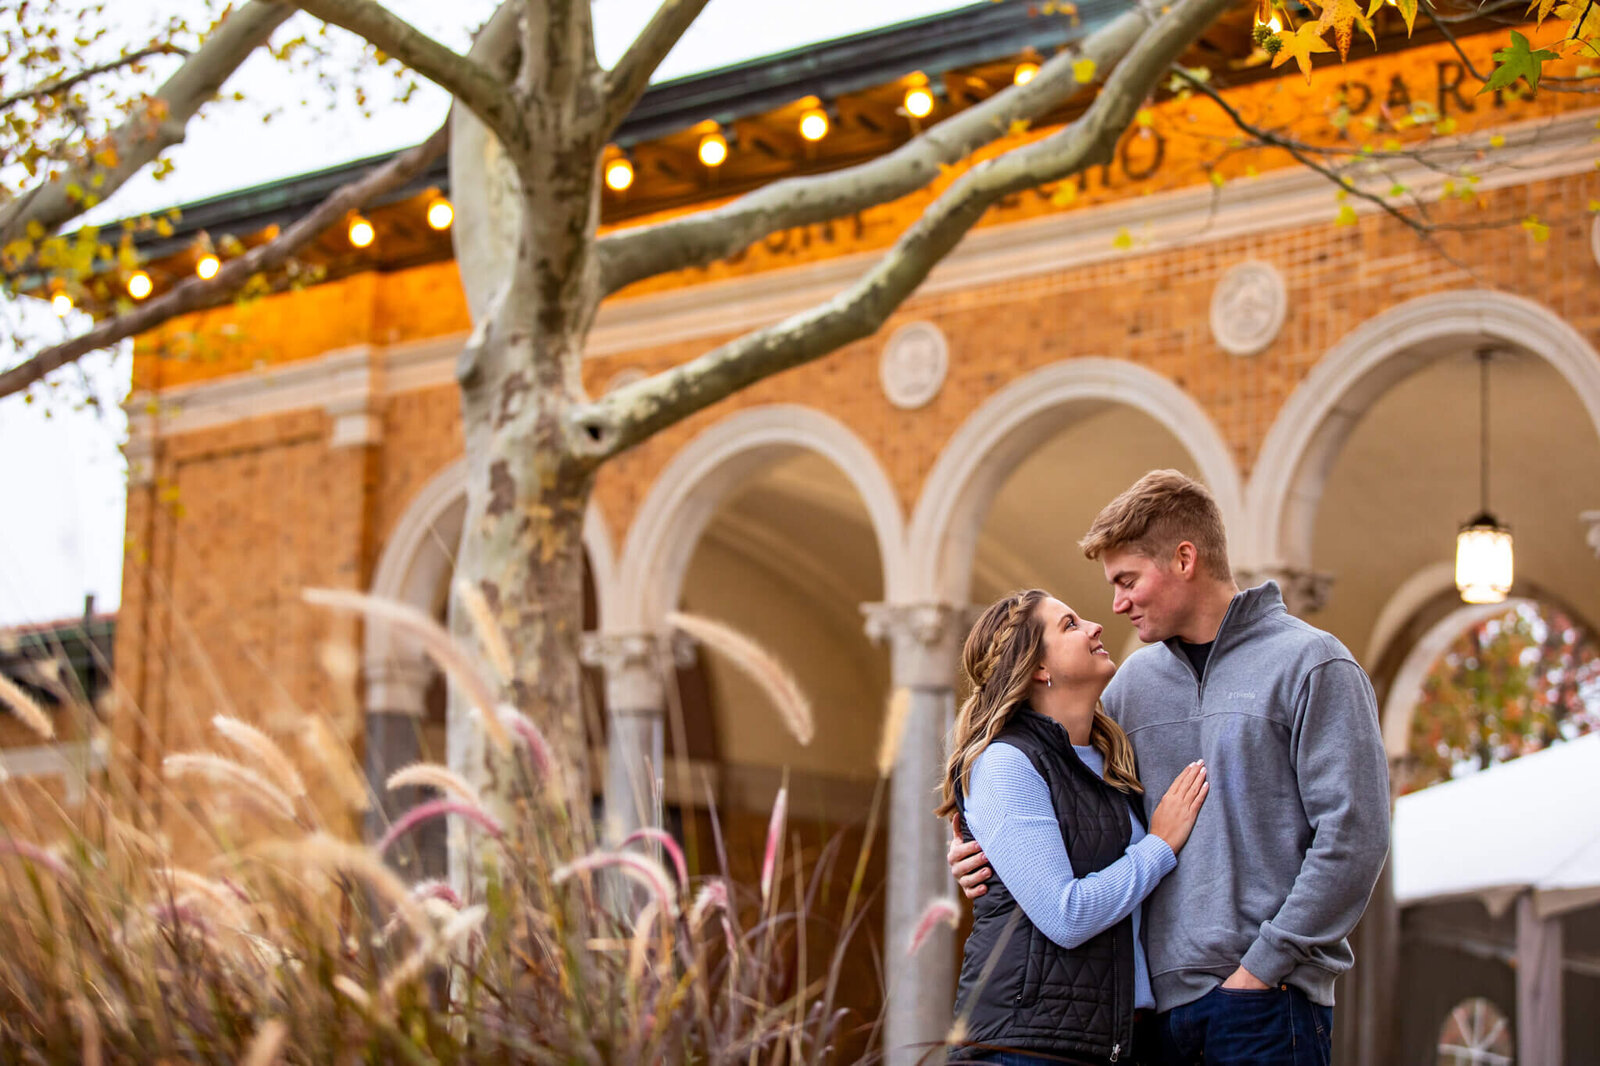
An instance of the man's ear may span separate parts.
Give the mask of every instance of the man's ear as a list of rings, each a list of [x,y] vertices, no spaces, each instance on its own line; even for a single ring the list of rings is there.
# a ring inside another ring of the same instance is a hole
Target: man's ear
[[[1185,580],[1193,580],[1198,574],[1199,553],[1195,545],[1191,542],[1186,540],[1179,543],[1173,553],[1172,565],[1176,573]]]

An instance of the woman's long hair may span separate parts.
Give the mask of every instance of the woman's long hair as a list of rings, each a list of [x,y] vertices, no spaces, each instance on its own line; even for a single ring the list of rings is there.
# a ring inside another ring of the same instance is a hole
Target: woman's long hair
[[[969,633],[962,650],[962,666],[972,686],[956,717],[942,790],[942,801],[935,813],[943,819],[957,813],[956,794],[968,791],[972,764],[1008,723],[1018,706],[1027,701],[1035,671],[1043,660],[1045,630],[1036,608],[1050,595],[1042,589],[1029,589],[1007,595],[986,608]],[[1104,758],[1106,783],[1124,792],[1142,793],[1131,746],[1126,734],[1097,703],[1089,740]]]

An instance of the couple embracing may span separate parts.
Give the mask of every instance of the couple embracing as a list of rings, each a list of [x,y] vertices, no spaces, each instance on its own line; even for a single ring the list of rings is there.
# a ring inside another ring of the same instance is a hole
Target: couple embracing
[[[1154,471],[1103,509],[1079,546],[1106,571],[1115,613],[1127,615],[1146,644],[1119,669],[1101,642],[1101,627],[1041,589],[1013,593],[988,607],[969,634],[962,655],[973,689],[957,715],[939,813],[958,828],[948,858],[975,910],[958,986],[952,1062],[1326,1065],[1330,1057],[1335,978],[1354,961],[1347,940],[1371,895],[1388,847],[1388,779],[1373,689],[1364,672],[1338,640],[1288,614],[1274,582],[1239,592],[1230,571],[1221,514],[1206,488],[1176,471]]]

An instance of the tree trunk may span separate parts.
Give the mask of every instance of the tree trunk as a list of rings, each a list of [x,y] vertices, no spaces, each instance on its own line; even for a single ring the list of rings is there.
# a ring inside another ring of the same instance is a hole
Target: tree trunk
[[[530,329],[496,329],[479,355],[481,368],[463,368],[462,397],[468,471],[467,505],[456,570],[457,578],[479,590],[510,654],[509,676],[503,678],[502,698],[527,716],[543,732],[556,758],[557,768],[571,811],[588,812],[590,794],[578,648],[583,608],[583,519],[592,482],[592,470],[572,458],[561,428],[565,390],[540,379],[535,367],[561,367],[576,349],[576,337],[537,337]],[[450,706],[449,743],[451,765],[479,784],[492,806],[507,815],[516,779],[508,776],[509,767],[486,745],[485,731],[474,711],[453,695]],[[485,643],[457,594],[451,594],[451,631],[469,647],[482,648]]]

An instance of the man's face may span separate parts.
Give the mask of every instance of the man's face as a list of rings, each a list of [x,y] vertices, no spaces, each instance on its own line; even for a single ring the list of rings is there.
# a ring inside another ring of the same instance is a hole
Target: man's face
[[[1184,580],[1177,568],[1169,562],[1164,564],[1128,549],[1116,549],[1101,556],[1106,578],[1113,590],[1113,612],[1128,616],[1143,643],[1155,643],[1179,634],[1190,615],[1196,590],[1194,582]]]

